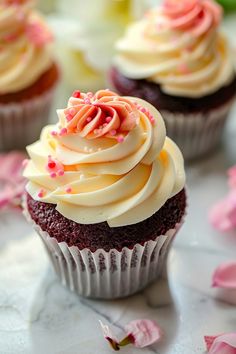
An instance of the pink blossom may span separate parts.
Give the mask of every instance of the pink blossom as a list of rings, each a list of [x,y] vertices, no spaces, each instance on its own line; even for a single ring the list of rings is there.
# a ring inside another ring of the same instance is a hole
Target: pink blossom
[[[204,338],[206,345],[208,354],[236,354],[236,331],[232,333],[223,334],[216,336],[205,336]]]
[[[231,191],[230,192],[226,198],[216,204],[210,211],[209,215],[209,219],[214,228],[215,228],[220,231],[226,232],[236,229],[236,189]]]
[[[9,153],[0,155],[0,167],[1,165],[0,174],[0,208],[11,206],[16,206],[24,191],[25,180],[22,176],[22,163],[25,158],[25,155],[19,152],[11,152]]]
[[[216,287],[228,289],[236,289],[236,262],[226,262],[222,264],[215,270],[215,271],[213,275],[212,284],[213,287]]]
[[[236,229],[236,166],[234,166],[228,170],[228,175],[229,179],[228,182],[231,189],[226,197],[213,206],[209,213],[209,220],[213,226],[215,228],[220,231],[226,232],[231,231]]]

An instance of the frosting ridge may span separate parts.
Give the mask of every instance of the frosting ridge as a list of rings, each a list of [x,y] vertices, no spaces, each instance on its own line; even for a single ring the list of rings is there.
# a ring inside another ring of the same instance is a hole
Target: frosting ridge
[[[164,122],[159,112],[151,105],[143,100],[131,97],[122,97],[108,90],[101,90],[94,94],[84,94],[76,92],[69,100],[67,108],[58,112],[59,118],[58,125],[44,127],[39,141],[27,147],[30,160],[23,174],[29,181],[26,188],[29,194],[36,200],[55,204],[58,211],[64,216],[79,223],[86,224],[97,223],[105,221],[112,227],[122,226],[136,223],[148,218],[161,208],[166,201],[183,189],[185,182],[184,164],[182,155],[177,146],[167,137]],[[93,120],[97,121],[97,115],[105,121],[108,116],[112,128],[108,132],[101,127],[101,133],[96,135],[93,130],[85,128]],[[71,131],[67,128],[72,119],[67,120],[66,116],[73,113],[76,124]],[[114,127],[112,120],[121,124],[116,129],[115,134],[110,134]],[[88,115],[91,120],[87,121]]]
[[[234,76],[234,67],[227,41],[222,33],[218,29],[222,16],[222,8],[212,0],[188,0],[184,1],[166,0],[162,6],[151,9],[142,20],[131,25],[123,38],[118,41],[116,46],[117,54],[114,60],[114,64],[125,76],[135,79],[146,79],[159,84],[164,92],[171,95],[196,98],[213,93],[231,81]]]
[[[0,90],[1,94],[12,93],[26,88],[32,84],[49,68],[52,63],[51,51],[49,46],[52,36],[49,30],[44,23],[43,19],[32,8],[32,1],[22,1],[8,0],[0,2]]]

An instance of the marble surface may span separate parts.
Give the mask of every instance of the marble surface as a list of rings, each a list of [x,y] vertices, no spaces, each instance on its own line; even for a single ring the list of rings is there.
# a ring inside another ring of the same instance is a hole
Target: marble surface
[[[155,353],[162,354],[193,354],[204,353],[205,349],[203,339],[204,334],[215,334],[236,330],[236,293],[223,293],[211,288],[211,277],[214,270],[221,262],[235,259],[236,243],[236,234],[223,235],[213,230],[207,220],[207,214],[210,206],[227,193],[227,188],[225,170],[236,162],[236,108],[231,117],[221,147],[211,156],[187,166],[187,178],[189,198],[188,216],[185,225],[179,233],[168,258],[168,279],[159,280],[141,293],[126,299],[114,301],[97,301],[80,298],[71,293],[59,283],[50,265],[41,242],[31,229],[19,212],[10,212],[0,213],[0,354],[108,354],[112,352],[103,338],[98,320],[111,325],[117,334],[122,334],[123,327],[131,320],[139,318],[155,319],[166,332],[162,342],[140,351],[131,346],[123,349],[123,353],[130,354],[142,353],[147,354]],[[65,95],[59,91],[57,102],[61,108],[65,102]],[[232,20],[228,23],[232,30]]]
[[[214,231],[208,223],[207,218],[208,209],[215,201],[224,196],[227,190],[225,169],[236,162],[236,137],[235,110],[228,125],[223,144],[216,153],[203,160],[187,166],[187,177],[189,193],[189,208],[187,220],[177,238],[168,260],[168,281],[164,279],[158,281],[141,293],[127,299],[116,301],[96,301],[79,298],[62,287],[54,274],[40,240],[32,231],[19,212],[0,213],[0,354],[39,354],[43,353],[58,354],[77,354],[112,353],[103,339],[98,320],[111,324],[117,333],[122,333],[123,326],[133,319],[142,318],[155,319],[165,331],[165,336],[162,342],[142,351],[145,354],[153,353],[166,354],[195,354],[204,352],[203,334],[214,334],[236,330],[236,307],[228,302],[236,303],[236,294],[222,294],[211,288],[211,276],[215,267],[223,261],[235,259],[236,235],[223,235]],[[138,349],[128,347],[122,351],[128,354],[139,353]]]

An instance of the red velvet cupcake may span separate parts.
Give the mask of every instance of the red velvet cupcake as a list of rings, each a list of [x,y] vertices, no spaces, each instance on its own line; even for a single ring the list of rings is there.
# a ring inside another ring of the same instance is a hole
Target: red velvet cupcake
[[[18,149],[23,148],[28,144],[33,142],[38,136],[43,126],[47,123],[54,91],[59,77],[58,69],[53,59],[50,47],[52,36],[42,19],[37,13],[32,10],[32,1],[28,0],[18,1],[10,1],[6,0],[1,3],[0,8],[2,15],[0,21],[0,101],[0,150]]]
[[[101,90],[94,94],[84,94],[77,92],[70,98],[67,109],[58,111],[59,123],[53,126],[44,127],[39,141],[27,147],[30,159],[23,175],[29,180],[26,188],[25,213],[41,237],[48,251],[53,265],[63,284],[80,295],[97,298],[116,298],[130,295],[140,290],[159,276],[163,270],[170,245],[176,233],[182,224],[186,209],[185,178],[183,158],[177,146],[166,136],[165,127],[161,116],[155,108],[145,101],[131,97],[122,97],[108,90]]]
[[[236,90],[236,77],[233,62],[226,38],[218,29],[221,20],[222,12],[221,7],[212,0],[203,1],[199,0],[179,1],[165,0],[162,6],[150,10],[142,20],[131,25],[124,36],[116,45],[117,51],[110,77],[111,85],[119,94],[139,97],[153,104],[161,113],[165,121],[168,135],[179,145],[186,160],[202,156],[214,149],[219,142],[229,113],[235,98]]]

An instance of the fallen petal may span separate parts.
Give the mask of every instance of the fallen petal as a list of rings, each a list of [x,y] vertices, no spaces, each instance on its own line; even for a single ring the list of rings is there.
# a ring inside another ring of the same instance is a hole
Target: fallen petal
[[[126,326],[125,325],[125,330],[128,336],[132,335],[134,339],[134,345],[139,348],[142,348],[150,345],[160,340],[163,334],[162,330],[161,329],[156,322],[152,320],[142,319],[140,320],[135,320],[131,322]]]
[[[206,344],[208,353],[211,354],[236,354],[236,332],[234,333],[223,334],[216,336],[206,336],[204,337]]]
[[[232,230],[236,229],[236,189],[232,191],[231,191],[226,198],[221,201],[214,206],[212,208],[209,213],[209,220],[213,227],[219,231],[224,232],[232,231]]]
[[[204,336],[204,340],[207,348],[208,353],[209,352],[212,345],[215,340],[219,335],[215,335],[217,336]]]
[[[236,289],[236,262],[226,262],[222,264],[215,270],[212,280],[212,285],[213,287],[217,287],[231,289]]]

